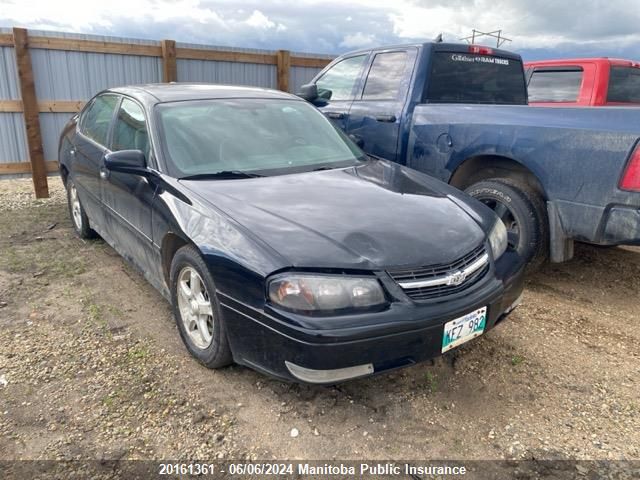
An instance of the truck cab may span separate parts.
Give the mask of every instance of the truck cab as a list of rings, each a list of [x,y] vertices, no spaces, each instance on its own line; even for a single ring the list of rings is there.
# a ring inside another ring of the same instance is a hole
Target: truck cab
[[[468,193],[495,211],[507,227],[509,242],[534,270],[549,258],[555,263],[572,258],[574,240],[602,245],[640,244],[640,117],[638,108],[557,108],[558,104],[529,108],[527,98],[527,80],[537,75],[533,65],[526,76],[521,57],[515,53],[478,45],[427,42],[416,44],[386,46],[347,53],[334,60],[308,84],[302,87],[299,95],[312,103],[369,154],[391,160],[446,182]],[[606,100],[611,105],[634,99],[638,67],[608,61],[609,83]],[[583,75],[593,67],[582,65]],[[567,66],[556,66],[563,72]]]
[[[527,101],[521,58],[509,52],[482,46],[426,42],[419,44],[399,45],[351,52],[333,61],[308,85],[302,88],[314,87],[312,95],[301,93],[369,154],[406,165],[407,141],[414,106],[424,102],[517,105],[526,105]]]
[[[564,59],[529,62],[525,64],[527,82],[528,86],[529,103],[534,106],[581,106],[585,107],[602,106],[640,106],[640,63],[629,60],[605,58],[584,58],[582,59]]]

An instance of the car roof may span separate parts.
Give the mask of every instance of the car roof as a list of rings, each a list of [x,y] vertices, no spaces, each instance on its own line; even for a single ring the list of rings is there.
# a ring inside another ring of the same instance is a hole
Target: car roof
[[[278,99],[290,99],[301,100],[300,98],[288,93],[271,89],[251,87],[198,83],[163,83],[136,85],[111,88],[105,91],[130,96],[148,104],[153,104],[166,102],[209,99],[250,98]]]

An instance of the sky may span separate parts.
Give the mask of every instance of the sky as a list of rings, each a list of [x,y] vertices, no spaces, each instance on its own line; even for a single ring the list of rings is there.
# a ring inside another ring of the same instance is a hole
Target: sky
[[[502,29],[503,35],[512,40],[501,47],[520,53],[525,60],[579,56],[608,56],[640,60],[640,0],[342,0],[103,0],[0,0],[0,27],[20,26],[29,28],[159,40],[167,38],[182,42],[249,48],[284,49],[300,52],[337,54],[364,47],[431,40],[442,32],[444,41],[455,42],[471,34],[472,29],[487,31]],[[477,43],[495,46],[495,40],[488,39]]]

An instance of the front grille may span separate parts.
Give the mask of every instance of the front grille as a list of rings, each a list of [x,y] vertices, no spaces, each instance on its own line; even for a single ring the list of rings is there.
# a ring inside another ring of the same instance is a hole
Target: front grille
[[[449,264],[441,264],[415,268],[413,269],[404,269],[388,270],[387,272],[398,284],[417,281],[433,281],[463,270],[468,267],[481,260],[486,253],[483,244],[468,254],[457,260]],[[406,286],[401,286],[406,294],[411,298],[415,300],[431,300],[437,298],[450,296],[463,291],[475,284],[484,277],[489,268],[488,258],[486,262],[482,267],[470,274],[459,284],[444,284],[412,287]]]

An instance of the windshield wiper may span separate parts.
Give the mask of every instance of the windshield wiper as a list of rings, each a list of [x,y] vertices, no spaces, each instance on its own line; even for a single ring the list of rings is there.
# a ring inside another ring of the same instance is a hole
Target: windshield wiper
[[[256,178],[264,176],[259,174],[237,170],[226,170],[223,171],[208,173],[197,174],[180,177],[179,180],[195,180],[218,179],[225,179],[248,178]]]
[[[343,167],[335,167],[327,166],[323,166],[321,167],[315,168],[310,171],[321,171],[332,170],[338,168],[345,168]]]

